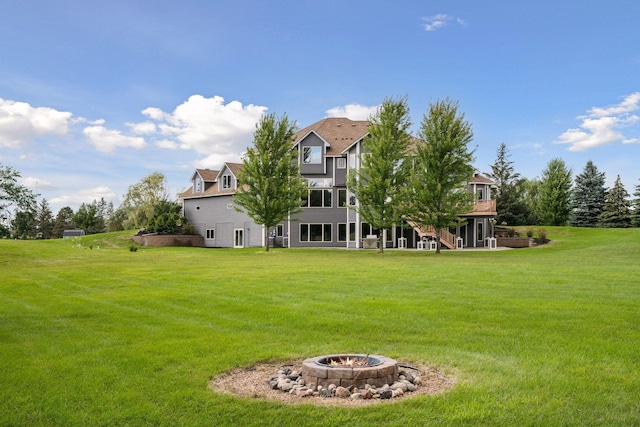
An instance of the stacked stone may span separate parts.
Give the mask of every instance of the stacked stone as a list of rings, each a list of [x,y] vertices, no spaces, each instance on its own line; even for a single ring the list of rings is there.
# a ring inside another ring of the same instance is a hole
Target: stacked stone
[[[403,370],[399,371],[398,379],[390,385],[386,384],[378,387],[371,384],[367,384],[360,389],[353,385],[346,387],[332,383],[325,387],[323,385],[311,384],[307,384],[299,371],[286,368],[278,371],[277,375],[271,376],[268,381],[271,388],[275,390],[280,390],[299,397],[311,397],[316,396],[328,398],[334,397],[339,398],[364,399],[389,399],[401,396],[406,393],[416,391],[418,387],[422,384],[422,380],[420,376],[414,372]]]

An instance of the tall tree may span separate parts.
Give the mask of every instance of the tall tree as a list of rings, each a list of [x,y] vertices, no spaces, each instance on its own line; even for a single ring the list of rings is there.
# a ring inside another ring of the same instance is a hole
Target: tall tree
[[[47,201],[44,197],[40,203],[35,213],[36,235],[38,238],[47,239],[51,238],[53,234],[54,221],[53,214]]]
[[[464,118],[464,114],[458,112],[458,103],[445,98],[430,105],[428,113],[423,116],[414,161],[404,192],[404,202],[405,214],[408,221],[422,228],[434,227],[436,231],[437,249],[436,253],[440,253],[440,240],[442,229],[457,225],[459,221],[459,215],[470,212],[473,208],[474,196],[467,191],[467,184],[475,172],[472,164],[474,160],[473,151],[469,151],[468,145],[473,137],[471,125]]]
[[[520,173],[516,173],[506,145],[502,142],[497,151],[496,161],[491,166],[491,173],[486,173],[496,184],[495,192],[496,206],[498,214],[496,219],[499,224],[504,223],[512,225],[523,225],[528,223],[530,216],[530,212],[523,198],[523,181],[520,177]]]
[[[586,165],[582,173],[576,176],[574,186],[571,195],[571,208],[570,225],[578,227],[597,227],[598,225],[605,201],[605,197],[607,190],[605,186],[605,172],[599,172],[597,168],[590,159]]]
[[[153,213],[155,204],[163,200],[168,200],[168,193],[165,176],[159,172],[154,172],[145,177],[139,182],[129,187],[120,209],[127,213],[127,218],[124,222],[123,226],[127,229],[140,228],[146,227],[149,219]]]
[[[540,224],[540,218],[538,217],[539,205],[539,200],[541,181],[537,178],[528,179],[523,177],[521,184],[522,189],[521,200],[526,207],[526,209],[529,215],[527,221],[525,221],[526,224],[535,225]]]
[[[628,199],[629,195],[621,181],[619,175],[618,175],[613,187],[606,193],[606,197],[602,213],[600,217],[600,224],[602,227],[613,228],[626,228],[631,226],[631,213],[630,209],[631,205]]]
[[[36,195],[30,190],[17,182],[22,175],[10,166],[3,166],[0,162],[0,226],[6,228],[12,217],[11,207],[17,210],[33,212],[37,208]]]
[[[540,183],[538,205],[538,216],[542,224],[555,226],[566,225],[570,212],[570,208],[569,204],[570,200],[572,180],[572,171],[566,167],[565,162],[559,158],[555,158],[550,161],[543,173]]]
[[[53,229],[53,236],[59,238],[63,236],[63,231],[69,229],[73,227],[73,217],[74,213],[70,206],[65,207],[61,208],[56,216]]]
[[[632,227],[640,227],[640,183],[635,186],[634,198],[632,204],[633,209],[631,214],[632,222]]]
[[[405,162],[412,141],[409,132],[411,124],[406,97],[398,100],[388,98],[384,100],[376,114],[371,117],[368,129],[369,137],[364,140],[364,151],[366,155],[361,157],[361,165],[359,169],[351,170],[348,179],[348,187],[357,199],[356,209],[364,221],[379,230],[386,230],[401,222],[400,200],[401,188],[406,181],[407,169]],[[385,240],[383,234],[379,238],[379,251],[383,253]]]
[[[11,223],[13,237],[17,239],[31,239],[36,237],[36,228],[35,211],[17,211],[14,218]]]
[[[106,229],[105,224],[100,212],[101,203],[95,200],[92,203],[88,204],[83,203],[73,217],[73,225],[78,228],[84,230],[88,234],[103,233]]]
[[[297,213],[301,211],[302,198],[306,195],[308,190],[301,177],[299,166],[292,148],[295,123],[291,123],[286,115],[276,119],[275,114],[269,114],[262,117],[256,127],[252,146],[243,159],[243,166],[237,175],[238,187],[234,199],[239,211],[245,211],[255,222],[264,226],[265,250],[269,251],[269,229],[275,226],[289,215]]]

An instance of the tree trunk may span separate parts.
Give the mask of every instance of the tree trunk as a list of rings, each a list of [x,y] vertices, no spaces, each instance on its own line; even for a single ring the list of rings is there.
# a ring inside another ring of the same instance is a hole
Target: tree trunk
[[[442,229],[438,228],[436,230],[436,254],[438,254],[440,253],[441,243],[441,230]]]
[[[386,241],[386,230],[382,230],[379,238],[378,245],[379,245],[378,249],[378,253],[384,253],[384,244]]]
[[[264,227],[265,231],[264,230],[265,236],[265,252],[269,252],[269,246],[270,248],[269,241],[269,229],[268,227]]]

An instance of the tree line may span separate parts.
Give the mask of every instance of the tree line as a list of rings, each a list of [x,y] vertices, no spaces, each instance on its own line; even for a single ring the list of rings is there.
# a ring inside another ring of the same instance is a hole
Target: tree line
[[[43,197],[38,203],[37,195],[19,183],[20,173],[11,167],[0,164],[0,237],[22,239],[39,239],[60,238],[65,230],[74,229],[81,229],[90,234],[131,229],[145,229],[149,232],[168,233],[175,233],[179,231],[190,231],[185,219],[182,215],[181,204],[174,200],[170,200],[165,175],[155,172],[145,177],[139,182],[130,186],[123,198],[123,203],[117,208],[103,198],[94,200],[90,203],[82,203],[76,212],[69,206],[62,207],[55,216],[48,201]]]
[[[485,173],[496,182],[495,196],[498,214],[497,223],[505,225],[538,225],[615,228],[640,227],[640,184],[636,185],[632,198],[626,190],[618,174],[612,188],[605,187],[606,175],[589,159],[582,172],[573,177],[573,173],[562,159],[556,158],[549,161],[540,178],[526,179],[516,172],[506,144],[502,143],[498,148],[495,162],[491,166],[491,172]]]

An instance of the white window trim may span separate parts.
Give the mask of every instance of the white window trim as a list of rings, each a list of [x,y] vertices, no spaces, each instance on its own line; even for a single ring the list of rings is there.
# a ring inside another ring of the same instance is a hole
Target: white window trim
[[[299,242],[304,243],[324,243],[333,241],[333,223],[300,223],[299,226]],[[312,225],[322,225],[322,240],[310,240],[310,233]],[[302,227],[307,225],[308,229],[308,240],[301,240],[302,234]],[[331,233],[330,240],[324,240],[325,234],[325,227],[329,225]]]

